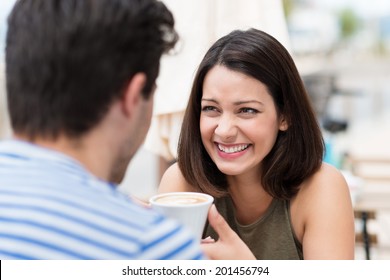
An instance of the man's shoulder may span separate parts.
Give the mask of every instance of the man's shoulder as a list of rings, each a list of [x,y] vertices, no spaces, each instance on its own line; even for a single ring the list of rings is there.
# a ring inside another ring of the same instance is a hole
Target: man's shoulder
[[[3,244],[17,244],[20,249],[19,255],[26,259],[31,258],[45,259],[58,258],[70,259],[74,258],[81,259],[192,259],[202,258],[199,246],[188,232],[174,221],[166,218],[152,210],[138,205],[110,186],[103,184],[70,186],[63,180],[60,185],[50,187],[39,184],[29,184],[25,183],[14,188],[2,185],[0,179],[0,201],[8,201],[2,205],[1,220],[9,226],[0,229],[0,235],[8,236]],[[0,244],[0,252],[4,249]],[[32,255],[31,248],[35,248]]]
[[[200,245],[189,231],[176,221],[164,216],[152,209],[138,204],[125,197],[124,200],[118,198],[118,201],[123,207],[122,211],[116,208],[118,218],[125,219],[127,224],[133,233],[139,248],[139,253],[137,258],[142,259],[203,259],[204,255],[200,250]]]
[[[0,147],[0,201],[4,201],[0,218],[8,226],[0,228],[0,234],[6,239],[0,244],[14,244],[13,248],[7,248],[0,245],[0,253],[9,250],[20,258],[61,259],[195,259],[204,257],[200,251],[200,247],[188,232],[175,222],[146,207],[142,207],[120,192],[112,185],[93,176],[81,167],[59,156],[56,160],[39,161],[35,156],[27,156],[33,154],[36,147],[26,147],[27,152],[19,152],[14,149]],[[19,248],[17,252],[11,251],[15,248]],[[48,156],[57,157],[49,152]]]

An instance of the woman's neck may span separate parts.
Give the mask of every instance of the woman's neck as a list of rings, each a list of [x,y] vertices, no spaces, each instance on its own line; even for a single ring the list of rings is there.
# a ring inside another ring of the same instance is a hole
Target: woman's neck
[[[250,224],[254,222],[264,215],[273,200],[272,196],[267,193],[262,186],[259,175],[254,178],[246,178],[235,176],[228,178],[229,184],[229,192],[235,207],[237,221],[241,224],[246,225]]]

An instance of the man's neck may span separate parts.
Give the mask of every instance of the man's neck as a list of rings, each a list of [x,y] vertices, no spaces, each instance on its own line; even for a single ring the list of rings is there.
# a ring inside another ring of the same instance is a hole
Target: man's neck
[[[30,142],[37,145],[60,152],[76,160],[90,172],[97,177],[104,180],[108,180],[110,169],[109,167],[111,163],[108,155],[109,155],[104,146],[93,140],[97,139],[88,135],[83,137],[75,139],[64,136],[60,136],[54,140],[42,137],[38,137],[32,140],[23,135],[15,134],[13,138]]]

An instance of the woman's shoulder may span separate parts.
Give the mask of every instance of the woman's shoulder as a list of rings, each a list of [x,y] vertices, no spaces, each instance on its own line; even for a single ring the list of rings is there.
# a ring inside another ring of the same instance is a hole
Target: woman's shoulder
[[[295,231],[299,240],[302,244],[306,245],[304,249],[305,258],[350,258],[353,254],[354,227],[353,210],[349,189],[346,181],[340,171],[336,168],[328,164],[323,163],[318,171],[305,181],[303,182],[297,195],[293,199],[291,203],[291,217]],[[335,251],[332,253],[325,248],[327,244]],[[343,248],[336,252],[336,247]]]
[[[340,200],[348,203],[350,199],[349,189],[346,181],[344,177],[338,169],[333,166],[326,163],[322,163],[321,167],[310,177],[304,181],[301,185],[299,192],[293,200],[293,202],[300,204],[304,203],[308,207],[313,207],[317,208],[322,205],[328,207],[332,204]]]
[[[309,196],[321,195],[328,194],[343,192],[348,191],[348,186],[344,177],[338,169],[333,166],[326,163],[322,163],[321,167],[310,177],[302,183],[301,188],[298,195]]]
[[[162,177],[159,185],[158,192],[171,192],[194,191],[194,189],[185,179],[177,163],[174,163],[166,170]]]
[[[336,168],[326,163],[322,163],[321,167],[309,178],[303,182],[297,194],[291,201],[291,210],[292,220],[298,225],[302,226],[301,231],[306,223],[311,220],[324,219],[324,215],[330,217],[340,211],[350,211],[352,208],[351,199],[347,183],[340,171]]]

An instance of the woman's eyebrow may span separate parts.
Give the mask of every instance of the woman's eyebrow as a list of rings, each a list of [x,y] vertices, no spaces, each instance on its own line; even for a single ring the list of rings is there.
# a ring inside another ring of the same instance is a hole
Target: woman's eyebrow
[[[233,103],[236,107],[237,106],[250,103],[258,103],[259,105],[263,105],[265,104],[260,101],[256,100],[244,100],[240,101],[237,101]],[[220,103],[214,99],[210,98],[202,98],[201,101],[204,102],[212,102],[218,104]]]
[[[206,101],[211,102],[218,103],[215,99],[203,98],[202,97],[201,101]]]
[[[234,105],[240,105],[250,103],[257,103],[261,105],[265,105],[260,101],[256,100],[243,100],[245,101],[240,101],[234,102]]]

